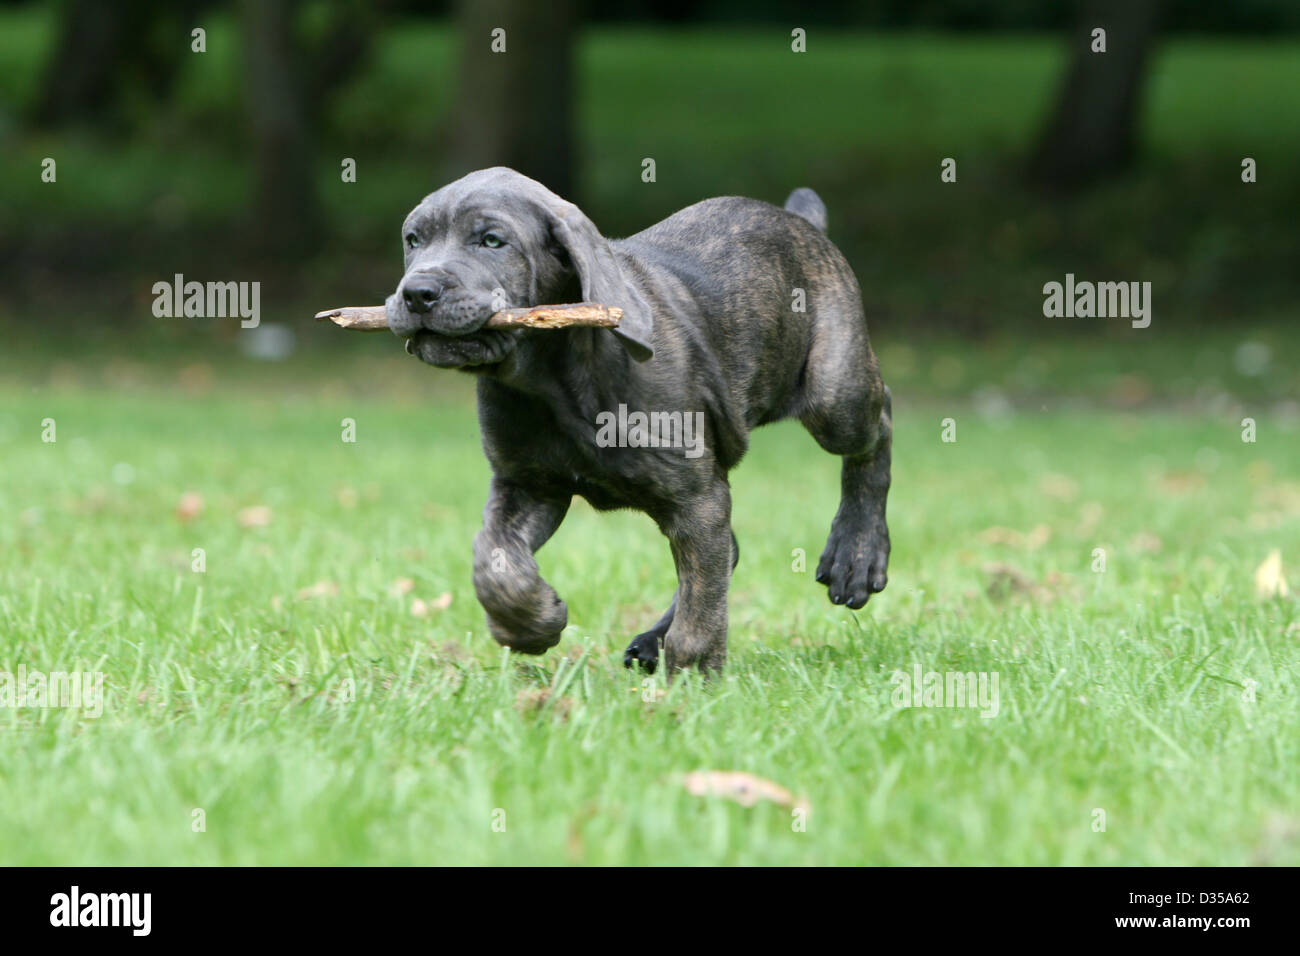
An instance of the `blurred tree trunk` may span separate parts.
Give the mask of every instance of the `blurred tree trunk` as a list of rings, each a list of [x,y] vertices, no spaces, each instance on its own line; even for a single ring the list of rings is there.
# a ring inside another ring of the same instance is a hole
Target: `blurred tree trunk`
[[[1040,185],[1067,191],[1077,189],[1123,168],[1133,158],[1140,99],[1159,16],[1160,0],[1086,0],[1080,5],[1079,18],[1072,32],[1071,60],[1047,123],[1029,161],[1029,178]],[[1099,27],[1106,29],[1106,53],[1092,53],[1092,29]]]
[[[197,14],[206,4],[206,0],[190,0],[181,3],[164,0],[138,0],[132,4],[114,5],[98,0],[66,0],[58,5],[57,34],[44,68],[44,77],[30,116],[36,125],[49,128],[77,121],[107,127],[126,119],[116,111],[131,93],[140,93],[145,100],[165,101],[170,94],[183,59],[190,52],[189,22],[197,22]]]
[[[306,87],[294,33],[298,0],[244,0],[242,11],[249,115],[254,142],[255,210],[260,241],[269,248],[305,250],[319,232],[320,210],[314,186],[311,135]]]
[[[379,20],[373,5],[361,0],[329,5],[330,19],[318,25],[315,35],[308,35],[299,20],[300,0],[243,0],[242,19],[245,52],[247,105],[254,144],[255,187],[254,198],[258,239],[264,250],[298,257],[319,245],[323,238],[323,215],[315,185],[317,137],[322,136],[327,107],[334,94],[354,76],[369,51]]]
[[[561,195],[569,196],[575,187],[575,151],[573,63],[577,17],[577,0],[458,0],[458,29],[460,37],[460,57],[445,174],[455,177],[485,166],[506,165],[536,179]],[[492,52],[493,29],[505,29],[505,52]]]

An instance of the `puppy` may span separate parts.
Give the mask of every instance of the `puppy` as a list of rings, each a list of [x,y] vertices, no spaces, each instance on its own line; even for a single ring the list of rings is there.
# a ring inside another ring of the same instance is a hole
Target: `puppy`
[[[577,207],[512,169],[492,168],[472,173],[427,196],[402,225],[406,273],[386,305],[389,326],[424,363],[475,374],[483,444],[493,475],[482,528],[474,542],[474,585],[495,640],[517,651],[539,654],[558,643],[568,607],[540,575],[534,553],[556,532],[575,494],[599,509],[635,508],[651,516],[669,541],[678,576],[678,589],[662,618],[630,643],[623,661],[653,671],[661,653],[670,674],[689,666],[716,672],[726,661],[729,580],[740,553],[730,526],[729,472],[743,457],[751,428],[797,417],[825,451],[842,457],[841,500],[815,575],[834,603],[857,609],[885,587],[890,544],[886,520],[892,437],[890,399],[869,342],[858,283],[844,257],[826,236],[826,207],[812,190],[796,189],[783,208],[735,196],[703,200],[624,240],[607,240]],[[620,307],[624,315],[617,329],[494,330],[482,326],[500,308],[582,301]]]

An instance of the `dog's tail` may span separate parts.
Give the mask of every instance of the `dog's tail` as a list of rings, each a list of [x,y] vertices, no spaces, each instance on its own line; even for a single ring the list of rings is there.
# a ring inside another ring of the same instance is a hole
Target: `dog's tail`
[[[801,187],[794,190],[784,204],[784,209],[800,216],[808,221],[823,233],[827,232],[828,218],[826,206],[819,196],[810,188]]]

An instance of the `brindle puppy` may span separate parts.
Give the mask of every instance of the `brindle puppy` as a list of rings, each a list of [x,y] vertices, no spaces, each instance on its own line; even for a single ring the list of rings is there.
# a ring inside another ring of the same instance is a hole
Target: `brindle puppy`
[[[518,651],[540,653],[558,643],[568,608],[539,574],[534,554],[558,528],[575,494],[599,509],[632,508],[649,513],[669,540],[678,575],[678,591],[662,619],[630,642],[624,662],[654,670],[661,646],[669,673],[690,665],[716,671],[726,658],[727,591],[739,551],[730,527],[729,471],[743,457],[751,428],[796,416],[826,451],[842,457],[842,498],[816,573],[834,603],[858,609],[885,586],[890,545],[885,512],[891,465],[891,402],[870,346],[858,284],[843,255],[826,236],[826,208],[813,191],[796,189],[782,209],[749,198],[725,197],[702,201],[625,240],[606,240],[580,210],[517,171],[497,167],[472,173],[426,197],[403,225],[405,275],[387,305],[389,326],[427,364],[475,373],[484,448],[494,474],[482,529],[474,543],[474,585],[495,640]],[[703,413],[705,448],[611,446],[598,440],[600,416],[624,405],[629,412]],[[584,300],[620,307],[625,313],[618,329],[575,328],[557,331],[482,329],[487,317],[500,308]]]

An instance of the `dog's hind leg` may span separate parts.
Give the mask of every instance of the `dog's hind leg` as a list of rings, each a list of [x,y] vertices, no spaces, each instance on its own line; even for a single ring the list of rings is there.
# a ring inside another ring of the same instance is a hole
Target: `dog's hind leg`
[[[556,644],[567,622],[567,606],[540,575],[534,554],[555,532],[567,512],[571,499],[541,499],[512,483],[494,477],[484,515],[484,526],[474,540],[474,587],[479,600],[486,612],[490,631],[495,641],[519,652],[540,654]]]
[[[892,414],[890,393],[881,380],[867,339],[860,307],[839,312],[848,322],[827,322],[820,331],[831,333],[816,337],[807,362],[804,409],[799,418],[825,451],[842,456],[841,499],[815,578],[827,586],[830,602],[858,609],[886,586],[890,544],[886,515],[886,501],[891,480]]]
[[[630,668],[636,665],[648,673],[654,673],[665,637],[672,623],[678,605],[678,594],[676,591],[669,608],[653,626],[633,639],[624,653],[624,666]],[[733,531],[731,535],[732,549],[731,571],[734,571],[739,559],[739,548]]]

